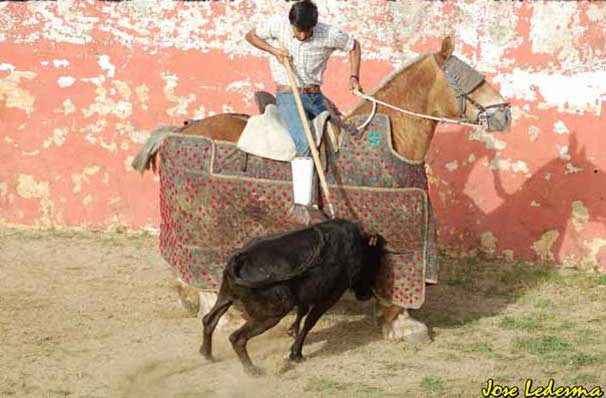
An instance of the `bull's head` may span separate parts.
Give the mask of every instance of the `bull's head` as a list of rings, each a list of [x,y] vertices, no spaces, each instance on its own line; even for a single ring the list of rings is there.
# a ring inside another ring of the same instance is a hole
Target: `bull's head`
[[[357,299],[361,301],[369,300],[372,296],[372,290],[381,265],[381,261],[383,252],[384,239],[379,235],[373,235],[364,239],[366,243],[365,250],[365,260],[357,280],[353,283],[352,288]]]

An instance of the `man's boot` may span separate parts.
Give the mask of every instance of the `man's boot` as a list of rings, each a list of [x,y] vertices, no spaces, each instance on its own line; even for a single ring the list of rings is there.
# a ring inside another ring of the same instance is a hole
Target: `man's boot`
[[[313,224],[326,220],[326,216],[319,209],[312,206],[312,199],[314,176],[314,166],[313,159],[308,157],[297,157],[291,162],[293,185],[293,198],[294,203],[288,214],[289,221],[307,226]]]

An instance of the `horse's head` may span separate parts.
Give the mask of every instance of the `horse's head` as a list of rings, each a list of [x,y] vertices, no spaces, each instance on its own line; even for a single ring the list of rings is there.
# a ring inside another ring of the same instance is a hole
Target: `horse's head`
[[[510,106],[496,89],[492,87],[481,74],[452,54],[454,49],[454,40],[450,37],[446,37],[443,41],[440,51],[434,54],[434,58],[437,64],[442,71],[441,88],[438,95],[443,96],[447,93],[448,98],[441,98],[447,105],[443,111],[451,117],[459,117],[478,124],[488,131],[508,132],[511,124],[511,115]]]

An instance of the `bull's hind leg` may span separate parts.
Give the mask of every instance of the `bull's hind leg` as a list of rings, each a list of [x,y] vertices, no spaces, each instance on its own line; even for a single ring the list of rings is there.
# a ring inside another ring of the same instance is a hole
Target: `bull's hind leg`
[[[295,340],[295,341],[291,347],[290,359],[296,362],[300,362],[303,361],[302,348],[307,334],[315,325],[321,316],[338,301],[342,293],[338,293],[323,302],[316,304],[311,310],[305,319],[303,328]]]
[[[292,336],[296,338],[299,334],[300,330],[300,324],[303,317],[308,314],[309,310],[309,306],[305,305],[301,305],[297,307],[297,315],[295,320],[293,324],[289,327],[287,331],[288,335]]]
[[[217,330],[226,331],[232,331],[242,324],[242,319],[246,315],[239,311],[234,304],[227,312],[224,316],[222,316],[217,326]],[[209,313],[217,301],[218,293],[210,291],[199,291],[199,307],[198,318],[203,325],[203,317]]]
[[[283,315],[274,317],[262,319],[250,319],[239,329],[229,336],[230,341],[247,373],[252,376],[259,376],[263,374],[262,370],[253,364],[248,354],[246,347],[248,340],[256,336],[261,334],[279,323],[279,322],[283,317]]]
[[[200,352],[206,359],[212,360],[212,335],[218,323],[221,318],[233,303],[233,299],[227,294],[222,285],[222,288],[213,307],[203,318],[203,343],[200,348]]]

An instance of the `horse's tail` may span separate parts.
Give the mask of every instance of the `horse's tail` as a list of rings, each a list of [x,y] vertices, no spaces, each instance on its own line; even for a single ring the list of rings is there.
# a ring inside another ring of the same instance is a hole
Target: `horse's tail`
[[[156,166],[154,158],[156,153],[161,146],[165,138],[171,133],[177,130],[179,127],[171,126],[162,126],[151,132],[150,136],[132,162],[131,166],[142,174],[151,167],[155,170]]]

